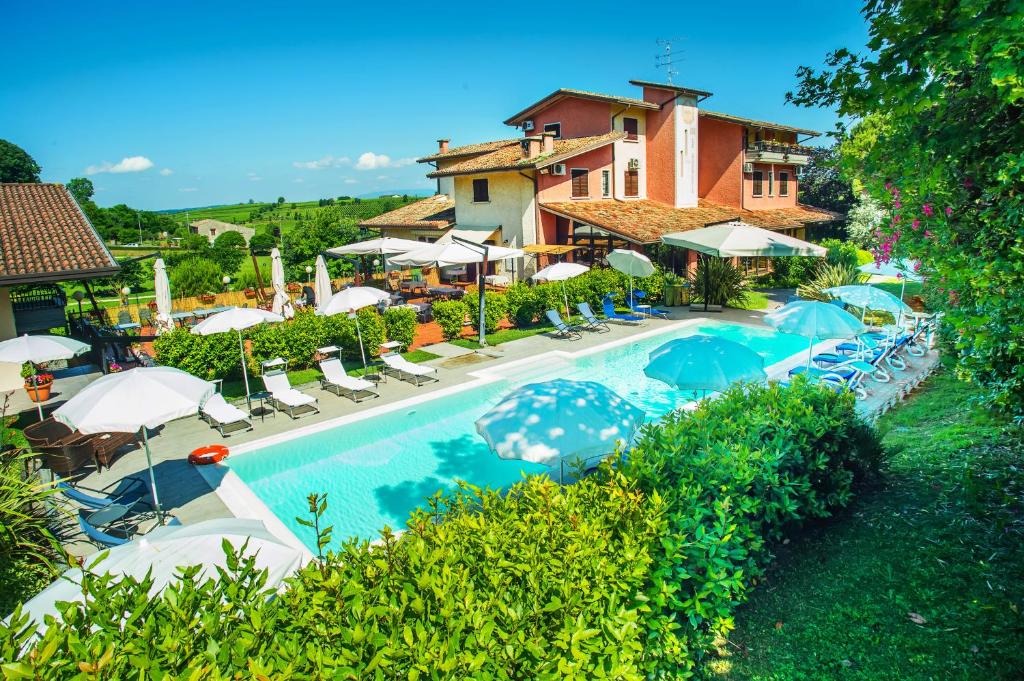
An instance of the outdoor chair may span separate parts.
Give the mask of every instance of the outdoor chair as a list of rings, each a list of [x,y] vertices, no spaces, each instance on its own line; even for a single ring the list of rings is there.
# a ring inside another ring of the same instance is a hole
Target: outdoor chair
[[[254,428],[251,420],[244,411],[226,401],[222,394],[217,392],[208,399],[202,406],[199,411],[200,418],[219,431],[222,437],[227,437],[229,429],[250,431]]]
[[[66,481],[58,479],[57,487],[65,497],[81,506],[89,509],[98,510],[117,504],[133,507],[137,504],[143,504],[151,507],[147,499],[149,495],[149,487],[142,478],[131,476],[118,481],[116,486],[112,491],[100,490],[92,490],[73,485]]]
[[[579,332],[576,327],[570,326],[563,321],[556,310],[550,309],[545,312],[547,318],[555,328],[554,336],[558,338],[563,338],[571,340],[578,340],[583,337]]]
[[[870,374],[872,379],[878,382],[886,383],[891,380],[892,376],[883,365],[893,350],[892,345],[881,345],[871,338],[861,338],[859,346],[855,346],[851,349],[852,344],[839,344],[844,348],[844,352],[826,352],[817,354],[812,357],[813,363],[834,366],[843,364],[853,359],[858,359],[872,366],[873,370]]]
[[[610,328],[606,322],[596,317],[588,302],[582,302],[577,305],[579,311],[585,320],[584,329],[601,333],[610,331]]]
[[[131,539],[133,532],[122,515],[116,519],[121,520],[120,527],[113,527],[113,522],[110,518],[124,512],[122,505],[114,505],[97,511],[92,511],[84,509],[79,510],[78,517],[79,526],[83,533],[91,542],[105,548],[110,548],[128,543]],[[110,529],[104,529],[104,525],[111,525]]]
[[[339,358],[335,357],[318,362],[323,375],[321,379],[321,388],[325,390],[350,399],[356,402],[366,399],[380,397],[374,389],[376,385],[364,379],[349,376]]]
[[[141,307],[138,312],[139,316],[139,323],[144,327],[155,327],[153,316],[151,310],[147,307]]]
[[[640,309],[636,301],[641,301],[645,300],[647,296],[646,292],[638,290],[634,290],[631,296],[626,296],[629,303],[630,309],[636,312],[647,315],[666,319],[668,318],[668,311],[655,308],[651,306]]]
[[[627,323],[637,324],[643,321],[643,317],[631,314],[622,314],[616,313],[612,294],[607,294],[602,300],[602,305],[603,313],[607,320],[612,321],[617,321]]]
[[[289,381],[286,371],[282,369],[274,369],[266,373],[262,377],[266,390],[271,394],[269,401],[272,406],[279,411],[286,413],[293,419],[298,417],[296,411],[319,413],[318,402],[316,398],[293,388]],[[285,362],[279,358],[264,364],[265,369],[268,364],[281,366]]]
[[[422,381],[436,381],[440,380],[434,375],[438,370],[434,367],[419,365],[409,361],[398,354],[388,354],[380,356],[384,366],[385,374],[389,371],[400,379],[413,383],[418,387]]]

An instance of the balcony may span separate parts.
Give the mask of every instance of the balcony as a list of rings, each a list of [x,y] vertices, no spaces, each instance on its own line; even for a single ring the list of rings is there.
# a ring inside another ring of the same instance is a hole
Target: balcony
[[[753,142],[746,146],[744,158],[745,162],[786,164],[800,166],[806,166],[815,148],[801,145],[767,140]]]

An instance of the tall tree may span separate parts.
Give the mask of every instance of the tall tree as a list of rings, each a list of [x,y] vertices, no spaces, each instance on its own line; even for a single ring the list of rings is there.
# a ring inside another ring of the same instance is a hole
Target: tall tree
[[[4,139],[0,139],[0,182],[9,183],[35,183],[40,182],[40,167],[28,153],[16,145]]]
[[[888,220],[874,232],[874,251],[879,262],[906,255],[917,258],[947,322],[954,328],[953,344],[962,372],[990,387],[993,404],[1024,413],[1024,258],[1024,30],[1024,4],[1013,0],[868,0],[863,11],[870,24],[869,54],[864,55],[845,49],[830,54],[824,72],[805,67],[799,69],[800,89],[788,97],[797,104],[835,107],[840,115],[858,122],[842,152],[844,166],[888,212]]]
[[[79,204],[84,206],[91,199],[94,194],[94,186],[90,179],[84,178],[73,178],[67,182],[66,187]]]
[[[837,144],[815,152],[804,169],[799,182],[799,199],[803,203],[841,213],[846,214],[854,203],[854,198],[849,181],[842,176]]]

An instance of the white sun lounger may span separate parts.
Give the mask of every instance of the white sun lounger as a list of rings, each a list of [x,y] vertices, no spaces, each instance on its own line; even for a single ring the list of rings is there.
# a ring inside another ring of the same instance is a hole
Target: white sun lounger
[[[245,426],[245,430],[252,430],[253,426],[250,419],[242,410],[226,401],[222,394],[216,393],[202,405],[199,413],[201,418],[209,423],[213,427],[218,429],[222,437],[226,437],[225,429],[232,426]]]
[[[275,409],[287,413],[292,419],[297,418],[295,411],[299,409],[307,408],[314,413],[319,413],[317,399],[291,387],[286,373],[282,371],[263,374],[263,381],[267,391],[271,393],[270,402]]]
[[[381,358],[385,365],[385,371],[390,370],[401,379],[412,382],[419,387],[421,380],[435,381],[439,380],[435,375],[437,371],[436,368],[417,364],[410,362],[403,357],[397,354],[386,354],[381,356]]]
[[[341,361],[337,357],[320,361],[319,366],[324,375],[321,379],[321,386],[324,390],[333,392],[338,395],[347,397],[357,402],[372,397],[379,397],[378,393],[374,390],[375,386],[372,382],[359,378],[352,377],[347,374]]]

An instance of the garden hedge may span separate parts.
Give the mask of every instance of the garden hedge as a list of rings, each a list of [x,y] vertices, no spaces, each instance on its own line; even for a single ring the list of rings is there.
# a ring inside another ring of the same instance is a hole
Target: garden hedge
[[[874,432],[857,418],[851,396],[837,395],[797,380],[791,388],[739,386],[689,412],[677,412],[657,425],[647,426],[626,458],[573,485],[561,487],[545,476],[530,476],[504,493],[469,487],[433,498],[410,518],[403,536],[384,528],[379,545],[350,541],[291,578],[288,590],[273,597],[249,559],[234,559],[218,580],[200,580],[192,569],[178,585],[151,600],[147,584],[87,576],[88,605],[69,605],[41,640],[27,646],[32,630],[21,614],[0,625],[0,651],[7,676],[31,678],[212,677],[389,679],[450,678],[513,679],[688,678],[715,638],[731,630],[733,612],[771,558],[771,546],[807,520],[823,518],[849,502],[856,479],[873,471],[881,452]]]
[[[468,312],[468,306],[463,301],[438,301],[432,305],[432,313],[434,320],[441,328],[445,340],[452,340],[460,337]]]

